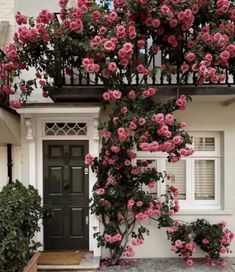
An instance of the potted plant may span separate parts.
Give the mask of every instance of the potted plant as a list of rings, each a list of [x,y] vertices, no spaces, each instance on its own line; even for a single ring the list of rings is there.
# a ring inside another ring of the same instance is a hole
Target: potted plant
[[[39,229],[38,221],[43,218],[45,209],[41,205],[41,198],[38,193],[39,192],[30,185],[27,189],[21,182],[17,181],[6,185],[0,193],[0,242],[0,271],[11,272],[33,272],[37,271],[36,266],[37,260],[39,256],[39,253],[35,253],[40,244],[32,240],[34,235]]]

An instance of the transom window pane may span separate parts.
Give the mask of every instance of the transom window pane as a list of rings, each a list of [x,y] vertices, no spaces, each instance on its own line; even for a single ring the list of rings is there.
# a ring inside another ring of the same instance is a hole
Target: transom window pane
[[[194,168],[195,172],[195,200],[214,200],[215,198],[215,161],[213,160],[195,160]]]
[[[185,160],[181,160],[176,163],[172,163],[166,162],[166,170],[167,174],[170,174],[171,178],[167,183],[169,185],[174,185],[179,191],[179,199],[184,200],[186,199],[186,162]]]
[[[215,151],[215,138],[213,137],[195,137],[194,140],[194,147],[195,151]]]

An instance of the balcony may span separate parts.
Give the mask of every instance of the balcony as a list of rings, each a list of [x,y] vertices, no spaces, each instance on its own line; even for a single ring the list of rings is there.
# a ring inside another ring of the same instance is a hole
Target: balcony
[[[180,55],[180,59],[175,60],[174,56],[170,56],[169,51],[160,51],[149,61],[150,65],[157,72],[151,76],[143,76],[137,73],[130,66],[128,69],[132,79],[123,78],[123,82],[130,86],[137,86],[140,82],[145,83],[151,86],[155,86],[159,91],[160,95],[165,96],[173,96],[177,94],[200,95],[231,95],[235,94],[235,70],[226,70],[227,78],[224,83],[213,84],[207,83],[203,85],[198,85],[195,72],[186,77],[181,72],[180,67],[184,57],[184,52],[183,48]],[[56,78],[54,78],[54,87],[49,87],[50,97],[56,102],[96,102],[100,101],[104,86],[97,76],[85,73],[80,67],[81,59],[73,55],[72,60],[73,66],[67,74],[66,71],[66,66],[68,59],[62,59],[58,62],[59,64]],[[148,57],[146,53],[150,49],[151,42],[147,42],[145,49],[141,49],[136,52],[134,61],[141,63],[141,60],[146,60]],[[173,69],[171,75],[165,75],[161,68],[162,63],[174,63]],[[118,71],[122,74],[122,69]]]

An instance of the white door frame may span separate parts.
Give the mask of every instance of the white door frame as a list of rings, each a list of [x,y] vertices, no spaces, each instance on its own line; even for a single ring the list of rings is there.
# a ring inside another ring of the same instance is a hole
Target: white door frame
[[[28,142],[28,157],[29,161],[28,174],[28,183],[38,189],[40,195],[43,200],[43,140],[89,140],[89,152],[94,156],[99,156],[99,135],[98,128],[100,107],[60,107],[50,106],[46,106],[34,107],[27,107],[19,109],[18,111],[21,115],[21,121],[26,129],[26,133],[25,138]],[[45,135],[44,131],[45,123],[48,122],[68,122],[87,123],[87,135],[65,136],[57,135],[53,136],[49,135]],[[97,247],[97,242],[93,237],[94,233],[100,231],[100,226],[98,218],[94,214],[92,215],[89,210],[89,250],[94,252],[94,256],[101,256],[101,249]],[[89,168],[89,198],[92,197],[92,189],[96,181],[96,175]],[[41,221],[40,223],[40,231],[35,238],[43,245],[44,244],[43,237],[43,226]],[[43,250],[43,246],[39,249]]]

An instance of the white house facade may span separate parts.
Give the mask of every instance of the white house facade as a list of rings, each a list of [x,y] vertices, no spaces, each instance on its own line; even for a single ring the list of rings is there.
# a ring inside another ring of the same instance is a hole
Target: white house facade
[[[88,200],[92,195],[92,188],[96,180],[96,176],[84,163],[85,152],[98,156],[101,144],[98,125],[106,119],[108,115],[101,107],[100,103],[55,103],[49,98],[42,98],[39,89],[30,98],[28,104],[15,112],[1,105],[0,111],[0,189],[11,180],[19,179],[24,185],[32,185],[37,188],[44,202],[48,200],[52,201],[55,216],[52,223],[54,227],[54,234],[48,225],[45,229],[40,222],[41,229],[37,236],[37,240],[43,244],[42,249],[50,249],[53,243],[54,249],[61,250],[75,248],[72,240],[78,243],[78,248],[93,251],[95,256],[106,256],[106,252],[97,247],[97,241],[92,237],[94,233],[102,229],[98,218],[90,213]],[[230,229],[235,233],[235,163],[235,86],[230,86],[224,93],[221,88],[221,93],[215,89],[216,94],[201,91],[192,95],[193,101],[184,112],[178,112],[176,116],[187,124],[187,129],[194,137],[194,155],[175,164],[168,164],[164,154],[138,152],[138,159],[148,158],[161,171],[171,172],[173,182],[180,190],[180,212],[174,217],[179,220],[190,222],[198,218],[204,218],[212,222],[226,221]],[[9,40],[14,28],[12,13],[18,11],[28,16],[35,16],[43,7],[56,12],[57,0],[50,1],[6,0],[0,0],[0,21],[8,21],[8,35],[6,40]],[[151,235],[146,237],[145,244],[137,248],[135,257],[174,257],[164,229],[158,230],[156,222],[147,223]],[[164,191],[164,184],[153,189],[152,193]],[[160,93],[160,99],[167,99],[166,95]],[[235,244],[230,248],[235,252]],[[235,253],[230,254],[235,257]]]

